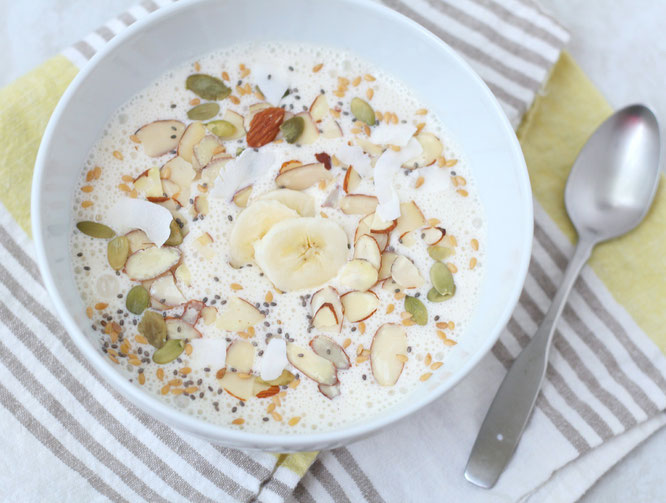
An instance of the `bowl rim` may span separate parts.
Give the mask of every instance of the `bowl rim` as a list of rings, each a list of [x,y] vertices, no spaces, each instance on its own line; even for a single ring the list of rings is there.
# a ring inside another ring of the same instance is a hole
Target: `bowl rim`
[[[377,432],[424,407],[454,387],[485,357],[497,340],[516,306],[526,278],[531,254],[533,231],[533,217],[532,194],[526,163],[514,130],[496,98],[485,83],[463,58],[441,39],[410,18],[382,4],[368,0],[336,0],[341,3],[361,4],[371,12],[391,18],[433,42],[476,82],[503,126],[503,131],[509,138],[509,149],[518,164],[515,168],[520,193],[524,195],[521,226],[527,229],[515,265],[514,283],[505,296],[506,304],[487,339],[450,377],[426,394],[388,413],[372,416],[365,420],[334,430],[309,433],[275,434],[236,430],[208,422],[174,408],[131,383],[102,356],[78,326],[59,294],[47,262],[43,236],[41,194],[46,178],[46,151],[57,124],[68,105],[76,97],[77,91],[90,73],[105,60],[107,55],[137,32],[188,9],[193,9],[208,0],[193,0],[175,3],[161,8],[126,28],[103,46],[77,74],[64,92],[53,112],[45,129],[35,163],[31,194],[31,221],[37,261],[47,291],[68,334],[95,370],[121,394],[133,404],[171,427],[184,430],[213,442],[251,449],[279,449],[283,451],[299,451],[311,449],[321,445],[329,446],[342,445]]]

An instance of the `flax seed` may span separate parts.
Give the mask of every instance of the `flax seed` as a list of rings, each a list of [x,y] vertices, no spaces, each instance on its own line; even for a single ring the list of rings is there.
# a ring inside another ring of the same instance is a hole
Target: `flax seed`
[[[477,260],[476,257],[472,257],[470,260],[469,267],[470,269],[474,269],[477,264]]]
[[[458,268],[453,263],[447,262],[446,265],[448,269],[449,269],[451,273],[456,273],[458,272]]]
[[[115,357],[112,355],[108,355],[109,359],[114,362],[114,363],[119,364],[119,362],[116,357]]]
[[[415,114],[418,115],[426,115],[428,112],[428,110],[424,108],[423,108],[416,110]]]
[[[424,129],[426,124],[424,123],[418,123],[416,126],[416,130],[415,134],[418,134]]]
[[[420,376],[419,380],[422,381],[427,381],[432,375],[432,373],[428,372]]]
[[[352,84],[354,87],[358,86],[361,82],[362,79],[359,75],[352,80]]]
[[[170,389],[170,385],[168,384],[166,384],[166,385],[162,387],[160,391],[162,395],[165,395],[169,393]]]
[[[142,371],[138,376],[138,380],[139,384],[144,385],[145,383],[145,375]]]
[[[366,326],[364,322],[359,322],[358,327],[358,331],[359,329],[360,334],[364,334],[366,330]]]
[[[121,152],[117,151],[113,151],[113,155],[116,159],[120,160],[123,160],[124,158]]]
[[[432,357],[430,353],[427,353],[427,354],[424,360],[424,364],[425,366],[429,366],[432,361]]]
[[[185,392],[189,394],[193,394],[197,392],[198,391],[198,387],[196,386],[190,386],[186,388],[185,387]]]
[[[405,363],[408,361],[408,357],[406,355],[402,354],[396,354],[395,356],[397,360],[401,361],[401,362]]]
[[[130,192],[130,190],[131,190],[127,184],[123,183],[117,185],[118,189],[124,192]]]
[[[412,326],[416,324],[413,320],[408,318],[409,319],[406,319],[402,320],[402,324],[405,326]]]
[[[397,300],[402,300],[407,295],[403,292],[397,292],[394,294],[394,298]]]
[[[189,104],[193,106],[199,105],[201,102],[199,98],[194,98],[190,100]]]
[[[231,289],[236,291],[239,290],[243,289],[243,288],[240,284],[236,283],[232,283],[230,286]]]
[[[92,307],[88,306],[86,309],[86,314],[90,320],[93,316],[93,311]]]
[[[371,82],[376,80],[374,76],[370,74],[365,74],[364,77],[365,80]]]
[[[419,188],[423,185],[425,180],[423,176],[419,176],[416,181],[415,186],[415,188]]]
[[[292,381],[288,384],[289,388],[294,389],[298,387],[300,383],[300,379],[296,379]]]
[[[373,98],[374,94],[374,90],[370,88],[366,90],[366,95],[369,101],[370,100]]]
[[[323,67],[323,63],[318,63],[320,64],[316,64],[312,69],[312,72],[315,73],[319,72],[322,68]]]
[[[162,368],[158,368],[156,372],[157,379],[158,378],[161,382],[164,378],[164,371]]]
[[[178,395],[183,394],[184,390],[183,388],[172,388],[170,392],[174,395]]]
[[[301,417],[299,416],[294,416],[296,417],[292,417],[288,422],[288,423],[290,426],[294,426],[300,421]]]
[[[188,357],[189,356],[192,354],[192,344],[189,343],[185,344],[185,353]]]
[[[362,345],[360,345],[357,347],[356,354],[357,356],[361,355],[361,354],[363,350],[364,349]]]
[[[430,367],[431,370],[436,370],[440,368],[443,364],[443,362],[434,362]]]
[[[267,408],[266,412],[270,414],[271,413],[275,410],[276,406],[276,404],[275,403],[271,403]]]
[[[388,305],[386,310],[386,314],[389,314],[393,312],[395,307],[392,303]]]
[[[345,96],[345,91],[339,90],[335,90],[337,91],[333,91],[333,94],[338,97],[341,98]]]
[[[198,72],[201,70],[201,67],[199,62],[197,61],[198,62],[194,62],[193,66],[195,71]]]
[[[80,190],[85,193],[89,193],[93,191],[94,189],[94,187],[89,185],[88,185],[81,187],[81,189]]]
[[[168,381],[169,386],[170,385],[175,386],[180,386],[182,383],[182,379],[178,378]]]
[[[282,421],[282,417],[278,412],[274,411],[271,414],[274,420],[281,422]]]
[[[226,71],[223,71],[221,75],[223,80],[228,81],[230,80],[229,75]]]
[[[457,159],[447,160],[446,165],[448,167],[452,167],[456,165],[458,161],[456,160]]]
[[[396,151],[397,152],[401,151],[401,147],[396,145],[391,144],[389,147],[392,151]]]
[[[448,327],[450,330],[454,330],[455,328],[455,323],[453,321],[449,321],[448,323]]]
[[[351,343],[352,342],[350,338],[348,338],[343,342],[342,347],[346,349]]]
[[[100,302],[101,303],[96,303],[95,306],[94,306],[96,310],[103,310],[107,307],[109,306],[107,305],[109,304]]]
[[[467,191],[464,189],[458,189],[456,192],[461,195],[461,196],[466,197],[469,195]]]
[[[82,202],[81,205],[83,208],[88,208],[93,205],[93,202],[89,200],[86,200]]]
[[[192,372],[192,369],[189,367],[183,367],[183,368],[179,370],[179,373],[184,376],[185,376]]]
[[[448,346],[453,346],[457,344],[457,342],[453,340],[447,338],[447,339],[442,342]]]
[[[132,189],[129,194],[130,197],[133,198],[137,198],[138,194],[138,192],[134,189]]]
[[[237,105],[240,104],[240,99],[237,97],[233,95],[230,95],[229,97],[229,101],[233,102],[232,103]]]

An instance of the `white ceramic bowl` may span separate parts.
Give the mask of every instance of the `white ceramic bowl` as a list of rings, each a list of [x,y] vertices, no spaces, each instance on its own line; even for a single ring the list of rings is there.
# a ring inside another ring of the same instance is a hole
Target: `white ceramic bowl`
[[[407,18],[374,2],[346,0],[272,0],[234,1],[206,0],[174,4],[129,27],[100,51],[70,85],[51,118],[43,138],[36,163],[32,194],[32,222],[39,266],[49,292],[65,328],[93,367],[130,401],[167,424],[226,446],[275,451],[314,450],[338,446],[368,435],[430,403],[455,385],[491,349],[515,306],[525,278],[530,255],[533,223],[531,192],[525,164],[514,131],[488,88],[461,58],[441,40]],[[76,287],[68,249],[74,187],[90,148],[114,110],[164,72],[186,60],[236,42],[265,40],[300,41],[349,49],[390,71],[409,85],[443,121],[468,158],[485,211],[488,232],[485,242],[484,276],[477,310],[446,363],[449,372],[434,376],[397,407],[362,422],[332,431],[290,435],[271,435],[243,432],[210,424],[173,409],[127,381],[99,351]]]

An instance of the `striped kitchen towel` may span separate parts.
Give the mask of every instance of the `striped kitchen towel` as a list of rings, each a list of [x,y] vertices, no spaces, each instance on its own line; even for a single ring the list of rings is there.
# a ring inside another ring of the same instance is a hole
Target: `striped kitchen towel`
[[[423,24],[464,55],[487,82],[516,126],[523,120],[519,133],[530,169],[536,197],[537,237],[529,279],[519,307],[496,348],[463,383],[435,404],[372,439],[329,452],[279,456],[226,449],[176,431],[144,414],[112,390],[85,361],[57,320],[38,273],[29,236],[29,190],[35,154],[47,119],[64,89],[87,60],[122,29],[171,2],[167,0],[149,0],[129,10],[0,92],[0,293],[0,416],[6,432],[0,438],[3,469],[0,473],[0,500],[7,501],[364,501],[462,501],[557,497],[558,501],[574,500],[620,457],[662,424],[666,395],[664,357],[651,339],[659,334],[660,291],[649,280],[657,264],[656,249],[646,245],[645,232],[654,231],[666,213],[663,197],[638,233],[601,248],[579,282],[560,329],[547,382],[536,413],[511,467],[493,492],[477,490],[462,480],[463,466],[481,420],[507,365],[537,327],[571,248],[571,232],[561,206],[563,180],[579,146],[610,109],[565,55],[556,66],[544,95],[529,109],[567,39],[567,32],[529,0],[385,0],[386,4]]]

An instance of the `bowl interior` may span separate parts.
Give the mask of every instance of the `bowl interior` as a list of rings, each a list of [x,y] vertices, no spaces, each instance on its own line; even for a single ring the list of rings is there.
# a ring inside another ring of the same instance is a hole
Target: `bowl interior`
[[[530,253],[532,229],[531,193],[524,161],[513,130],[490,91],[475,74],[448,46],[412,21],[373,2],[310,0],[255,0],[251,2],[221,2],[217,0],[203,0],[168,7],[132,27],[107,46],[70,86],[48,125],[37,160],[33,190],[33,229],[41,270],[58,311],[69,333],[91,363],[127,397],[165,422],[230,446],[271,450],[311,450],[338,445],[368,433],[411,412],[440,395],[465,375],[492,346],[514,307],[523,284]],[[388,70],[410,86],[441,119],[469,161],[485,212],[487,231],[483,281],[476,313],[446,363],[448,371],[424,384],[405,403],[381,416],[340,430],[297,436],[264,435],[233,431],[205,423],[170,408],[128,383],[97,350],[90,340],[90,331],[71,269],[68,246],[74,185],[90,148],[114,110],[164,72],[186,60],[233,43],[263,40],[300,41],[348,49]]]

